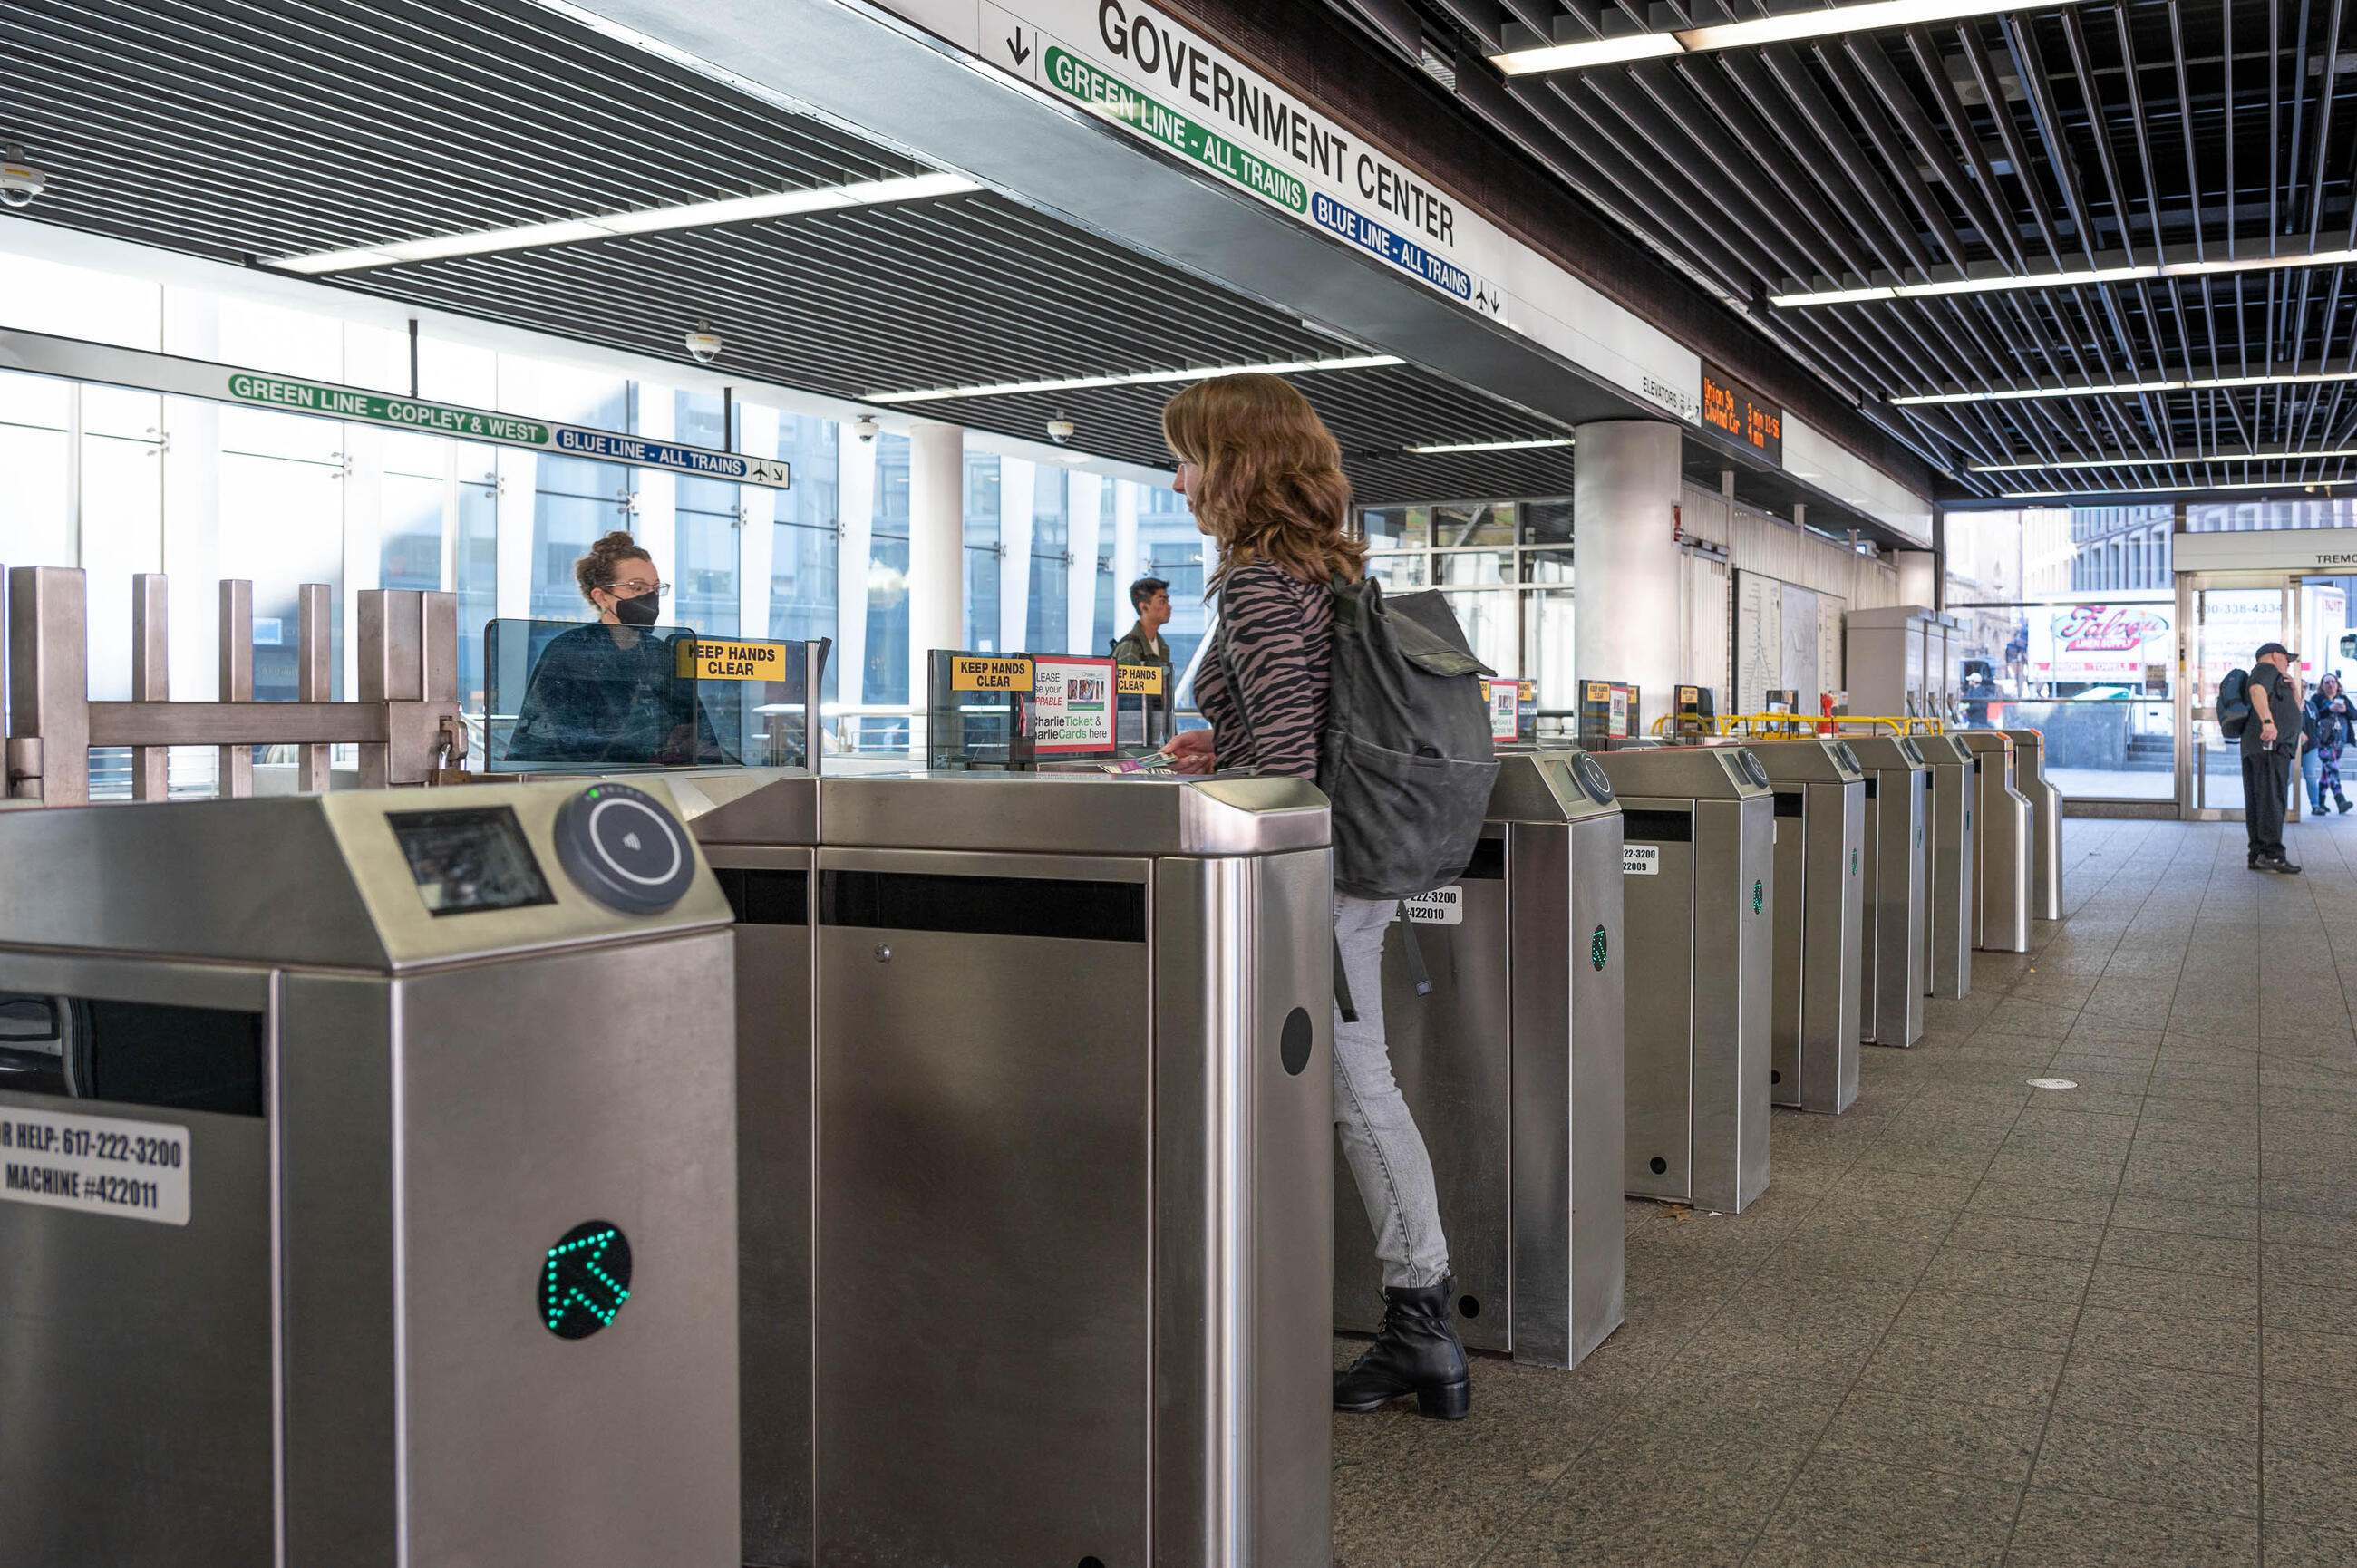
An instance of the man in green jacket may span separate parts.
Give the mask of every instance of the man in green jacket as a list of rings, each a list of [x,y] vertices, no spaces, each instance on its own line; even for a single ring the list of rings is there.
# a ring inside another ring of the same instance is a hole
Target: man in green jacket
[[[1113,655],[1117,662],[1137,665],[1158,664],[1168,669],[1172,661],[1169,648],[1159,633],[1172,616],[1167,580],[1146,576],[1130,585],[1129,596],[1137,616],[1135,626],[1114,644]]]

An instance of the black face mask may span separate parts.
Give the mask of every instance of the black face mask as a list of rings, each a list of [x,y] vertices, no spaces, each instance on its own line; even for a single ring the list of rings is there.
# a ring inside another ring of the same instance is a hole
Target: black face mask
[[[621,624],[635,627],[648,627],[656,623],[660,610],[660,600],[657,595],[650,593],[632,597],[617,599],[613,607],[614,615]]]

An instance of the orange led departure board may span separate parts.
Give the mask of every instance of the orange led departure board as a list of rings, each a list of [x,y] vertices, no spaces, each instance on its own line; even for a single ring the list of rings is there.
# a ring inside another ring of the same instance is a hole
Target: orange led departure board
[[[1762,456],[1781,467],[1781,410],[1751,389],[1706,362],[1702,367],[1700,417],[1705,428]]]

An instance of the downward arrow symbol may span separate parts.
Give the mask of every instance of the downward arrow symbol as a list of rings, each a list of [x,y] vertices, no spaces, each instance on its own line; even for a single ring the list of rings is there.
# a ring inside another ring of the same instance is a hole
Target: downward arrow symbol
[[[1011,37],[1006,40],[1014,62],[1019,66],[1026,62],[1032,52],[1031,48],[1023,41],[1022,29],[1018,27]]]

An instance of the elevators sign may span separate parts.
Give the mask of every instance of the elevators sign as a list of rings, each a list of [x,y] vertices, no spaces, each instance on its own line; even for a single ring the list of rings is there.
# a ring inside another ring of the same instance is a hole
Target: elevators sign
[[[1035,751],[1043,754],[1105,751],[1114,748],[1114,683],[1116,666],[1111,658],[1040,659],[1032,660],[1032,734]]]
[[[1493,680],[1489,682],[1489,692],[1491,735],[1493,741],[1512,741],[1518,737],[1521,698],[1521,682],[1511,680]]]

